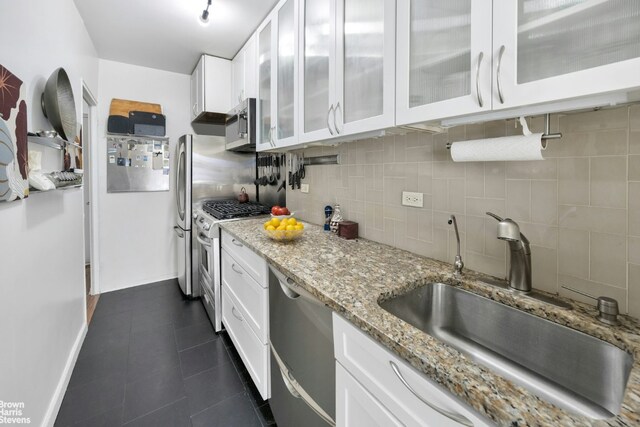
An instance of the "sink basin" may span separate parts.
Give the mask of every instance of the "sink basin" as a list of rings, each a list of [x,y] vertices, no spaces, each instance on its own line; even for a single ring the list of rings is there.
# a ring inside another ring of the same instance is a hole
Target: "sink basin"
[[[478,363],[522,386],[543,399],[570,412],[596,419],[611,418],[620,412],[626,386],[633,362],[632,355],[604,341],[469,292],[440,283],[432,283],[380,303],[385,310],[454,348]]]

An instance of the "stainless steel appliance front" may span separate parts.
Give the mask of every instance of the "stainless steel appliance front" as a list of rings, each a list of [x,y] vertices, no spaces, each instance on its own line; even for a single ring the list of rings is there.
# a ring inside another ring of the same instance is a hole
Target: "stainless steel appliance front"
[[[256,98],[248,98],[228,113],[225,126],[226,146],[227,150],[246,152],[255,152],[256,146]]]
[[[270,267],[269,280],[269,303],[271,362],[271,394],[270,405],[277,424],[282,427],[296,426],[317,427],[324,427],[335,424],[335,364],[333,340],[332,310],[278,271]]]
[[[244,186],[251,200],[256,200],[257,194],[256,187],[253,183],[256,174],[255,155],[251,154],[230,152],[225,150],[225,139],[221,137],[186,135],[180,138],[177,145],[175,158],[176,176],[175,204],[176,214],[176,234],[180,240],[178,248],[178,281],[185,296],[196,297],[201,296],[199,268],[199,244],[195,234],[195,224],[192,231],[193,214],[204,200],[217,199],[234,199]]]
[[[197,232],[196,233],[196,238],[198,245],[198,267],[200,286],[202,292],[203,302],[204,306],[216,332],[222,331],[221,316],[220,275],[220,231],[213,218],[210,218],[200,212],[196,221]]]

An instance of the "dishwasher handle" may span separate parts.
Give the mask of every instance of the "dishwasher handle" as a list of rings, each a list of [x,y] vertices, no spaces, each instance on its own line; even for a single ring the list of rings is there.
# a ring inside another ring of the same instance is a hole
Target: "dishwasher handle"
[[[271,271],[272,271],[279,283],[281,289],[284,294],[288,298],[292,300],[296,300],[300,298],[311,303],[321,306],[325,306],[325,304],[320,301],[314,296],[309,292],[304,289],[294,281],[290,278],[287,277],[276,269],[270,266]]]
[[[272,354],[280,371],[284,383],[291,395],[302,400],[306,404],[330,426],[335,427],[336,423],[308,393],[302,387],[293,376],[275,349],[272,343],[269,343]]]
[[[293,299],[294,300],[299,298],[300,294],[297,292],[293,290],[293,286],[297,286],[290,278],[286,278],[284,281],[279,278],[278,279],[281,288],[283,292],[289,299]]]

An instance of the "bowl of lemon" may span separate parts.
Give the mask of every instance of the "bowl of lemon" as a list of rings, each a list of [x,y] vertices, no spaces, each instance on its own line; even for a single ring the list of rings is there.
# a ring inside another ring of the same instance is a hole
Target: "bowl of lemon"
[[[267,237],[277,241],[292,241],[301,237],[304,230],[304,225],[293,217],[281,219],[277,218],[273,218],[263,224],[263,231]]]

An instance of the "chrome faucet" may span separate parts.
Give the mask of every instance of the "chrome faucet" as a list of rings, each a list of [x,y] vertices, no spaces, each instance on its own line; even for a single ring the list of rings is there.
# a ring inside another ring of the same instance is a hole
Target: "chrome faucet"
[[[485,213],[498,221],[497,238],[505,241],[509,243],[510,251],[510,264],[508,281],[510,288],[523,292],[531,292],[532,288],[531,259],[531,253],[529,241],[520,231],[518,224],[510,218],[502,218],[490,212]]]
[[[448,221],[449,226],[453,223],[456,236],[457,244],[457,254],[455,258],[454,265],[454,274],[457,275],[461,274],[464,266],[461,255],[461,249],[460,240],[457,223],[455,215],[451,215]]]

